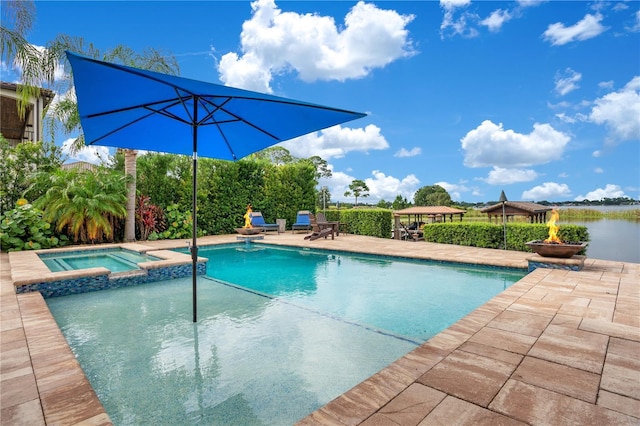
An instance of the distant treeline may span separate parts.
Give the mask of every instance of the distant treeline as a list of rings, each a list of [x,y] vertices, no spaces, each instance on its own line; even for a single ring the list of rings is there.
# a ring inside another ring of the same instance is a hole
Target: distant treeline
[[[606,206],[629,205],[640,205],[640,200],[636,200],[628,197],[619,197],[615,198],[604,198],[600,200],[567,201],[553,202],[543,200],[534,202],[537,204],[548,206],[562,206],[566,207],[577,206]],[[500,203],[496,199],[496,201],[480,202],[476,203],[458,202],[454,203],[458,206],[465,208],[481,208]]]

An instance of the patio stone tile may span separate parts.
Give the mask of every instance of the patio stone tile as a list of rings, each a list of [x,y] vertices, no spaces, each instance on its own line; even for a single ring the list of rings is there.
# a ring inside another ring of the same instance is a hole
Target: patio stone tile
[[[462,425],[487,426],[513,426],[524,425],[524,423],[486,409],[451,396],[447,396],[420,424],[421,426],[457,424]],[[451,419],[455,419],[454,423]]]
[[[528,355],[576,368],[599,374],[601,373],[608,341],[608,337],[600,334],[554,325],[549,325],[531,348]]]
[[[358,396],[351,393],[345,393],[330,402],[321,409],[323,412],[321,417],[328,417],[329,420],[333,419],[337,422],[334,424],[347,425],[357,425],[361,423],[376,412],[377,407],[360,400]]]
[[[296,426],[344,426],[345,424],[335,417],[333,411],[325,406],[315,411],[308,416],[302,419],[296,423]]]
[[[598,392],[600,380],[600,375],[566,366],[531,357],[525,357],[523,361],[518,367],[511,378],[520,381],[565,395],[576,398],[595,404]]]
[[[418,382],[479,405],[487,406],[515,369],[516,365],[459,350],[454,352],[418,379]]]
[[[43,415],[39,399],[35,399],[24,403],[5,407],[3,407],[0,413],[0,424],[4,425],[19,426],[44,426],[45,424]]]
[[[561,326],[574,329],[578,329],[582,319],[582,317],[578,315],[579,316],[568,314],[564,314],[558,313],[553,319],[550,324]]]
[[[491,328],[488,327],[481,330],[469,339],[469,341],[520,354],[526,354],[536,341],[535,337],[525,335]]]
[[[469,352],[489,358],[496,359],[496,360],[517,366],[522,361],[523,357],[522,355],[481,344],[473,342],[465,342],[458,350]]]
[[[509,380],[488,408],[530,424],[551,425],[557,424],[570,425],[637,425],[637,419],[606,408],[589,403],[515,380]]]
[[[510,310],[515,311],[537,315],[541,315],[552,316],[556,314],[563,304],[555,302],[553,303],[535,300],[531,300],[520,298],[520,299],[508,307]]]
[[[47,424],[69,424],[80,423],[89,419],[96,418],[103,418],[103,421],[109,420],[100,416],[106,414],[95,393],[87,380],[82,386],[76,386],[60,387],[55,391],[49,392],[41,396],[41,400],[45,416],[45,420]],[[99,424],[108,424],[103,422]]]
[[[24,331],[23,328],[16,328],[14,329],[7,330],[0,332],[0,342],[4,345],[16,341],[25,339]]]
[[[601,388],[612,392],[640,400],[640,343],[620,339],[612,338],[609,346],[602,373]]]
[[[419,384],[413,384],[380,409],[377,413],[361,424],[364,426],[368,426],[388,424],[396,424],[404,426],[416,425],[444,399],[447,394]]]
[[[0,352],[0,372],[2,375],[3,382],[9,375],[14,376],[16,370],[23,370],[31,367],[31,363],[29,359],[29,354],[26,340],[20,340],[7,343],[2,342],[2,348]]]
[[[521,312],[506,310],[489,323],[488,327],[499,329],[505,331],[513,332],[534,337],[538,337],[553,318],[550,316],[544,316],[532,314],[525,314]]]
[[[598,397],[597,405],[628,415],[638,418],[640,424],[640,400],[631,398],[614,393],[609,392],[605,390],[600,390]]]
[[[26,374],[2,381],[2,385],[0,388],[0,397],[2,401],[2,407],[4,408],[24,403],[38,398],[38,390],[34,376],[30,374]]]
[[[579,328],[581,330],[588,331],[610,336],[617,337],[638,342],[640,342],[640,328],[621,324],[617,324],[610,321],[587,319],[583,319]]]

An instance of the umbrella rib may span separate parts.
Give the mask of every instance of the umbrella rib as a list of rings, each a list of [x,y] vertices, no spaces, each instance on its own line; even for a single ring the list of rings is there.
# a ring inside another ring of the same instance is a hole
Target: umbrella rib
[[[279,141],[282,139],[265,130],[257,126],[234,113],[224,108],[224,105],[231,100],[230,96],[226,101],[219,106],[207,99],[202,100],[216,107],[216,110],[221,110],[245,124],[272,138],[273,139]],[[223,121],[214,121],[213,124],[223,123]],[[208,116],[214,113],[216,111],[212,111]],[[253,99],[248,97],[244,98],[241,99]],[[229,120],[229,122],[233,120]]]

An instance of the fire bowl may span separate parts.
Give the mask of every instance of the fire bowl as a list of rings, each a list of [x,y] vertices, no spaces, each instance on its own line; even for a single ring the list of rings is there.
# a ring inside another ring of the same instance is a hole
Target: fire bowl
[[[533,250],[537,254],[544,257],[567,258],[571,257],[583,249],[587,246],[587,242],[577,242],[555,243],[549,243],[539,240],[535,240],[524,243]]]
[[[262,232],[262,228],[257,227],[255,228],[235,228],[236,232],[237,232],[242,235],[254,235],[258,234]]]

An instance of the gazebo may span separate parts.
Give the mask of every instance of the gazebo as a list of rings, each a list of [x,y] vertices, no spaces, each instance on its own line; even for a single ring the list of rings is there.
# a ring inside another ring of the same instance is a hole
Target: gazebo
[[[449,221],[453,222],[455,216],[459,216],[459,220],[462,221],[462,217],[467,211],[445,206],[416,206],[400,210],[394,212],[394,239],[400,239],[400,227],[401,216],[407,216],[409,224],[414,222],[418,224],[440,222],[446,222],[449,216]]]
[[[530,223],[546,223],[547,219],[547,212],[552,211],[551,207],[530,202],[519,202],[506,201],[504,204],[504,214],[506,217],[506,221],[515,216],[524,216],[528,217]],[[503,214],[503,203],[497,203],[497,204],[487,207],[481,210],[482,213],[487,213],[490,223],[495,216],[497,222],[501,222]]]

